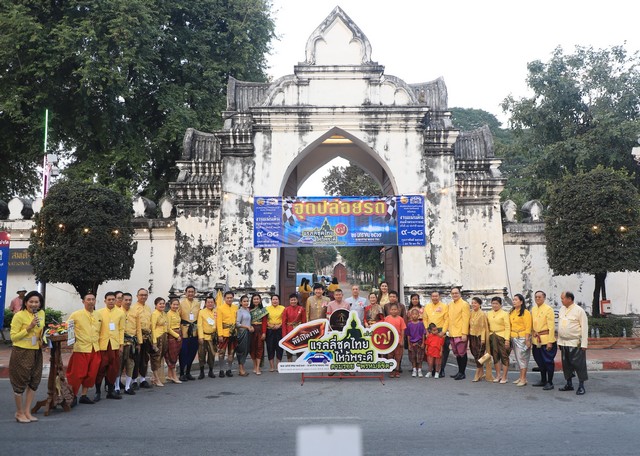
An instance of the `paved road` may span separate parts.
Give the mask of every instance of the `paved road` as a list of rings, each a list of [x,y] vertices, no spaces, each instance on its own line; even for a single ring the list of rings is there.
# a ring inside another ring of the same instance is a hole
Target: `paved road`
[[[420,380],[405,376],[398,380],[387,379],[385,386],[375,380],[309,380],[301,387],[298,376],[265,372],[261,377],[209,379],[145,391],[119,401],[103,401],[93,406],[79,405],[69,413],[57,411],[35,423],[19,424],[13,420],[13,399],[8,379],[0,379],[0,455],[46,454],[119,455],[294,455],[297,426],[314,424],[354,424],[362,427],[364,455],[432,454],[436,455],[612,455],[640,455],[638,427],[640,420],[640,371],[621,371],[592,373],[585,396],[579,397],[572,393],[544,392],[537,388],[440,379]],[[37,397],[42,398],[45,393],[43,383]],[[320,440],[316,445],[328,445]],[[530,374],[533,381],[538,374]]]

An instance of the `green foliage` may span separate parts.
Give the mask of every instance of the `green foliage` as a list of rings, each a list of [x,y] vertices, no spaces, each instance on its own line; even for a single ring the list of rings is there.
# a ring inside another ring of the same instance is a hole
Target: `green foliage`
[[[314,247],[312,248],[297,248],[297,270],[303,272],[310,272],[320,274],[322,269],[336,261],[337,253],[336,249],[332,247]]]
[[[592,171],[574,176],[567,176],[552,189],[546,221],[545,231],[549,264],[556,274],[564,275],[578,273],[586,273],[591,274],[640,269],[640,201],[637,189],[632,184],[626,172],[599,167]]]
[[[67,180],[63,180],[53,185],[44,201],[43,207],[35,219],[36,230],[30,237],[29,254],[37,281],[69,283],[81,294],[90,290],[96,292],[99,285],[107,280],[121,280],[128,279],[134,264],[134,254],[137,248],[137,243],[133,242],[132,212],[130,202],[120,194],[99,185]]]
[[[380,246],[367,246],[365,247],[341,247],[339,251],[341,255],[345,260],[347,265],[357,277],[364,276],[369,283],[377,283],[379,278],[384,273],[384,265],[381,261]]]
[[[537,199],[547,202],[549,185],[564,175],[591,170],[598,165],[635,172],[636,166],[630,153],[640,129],[640,55],[636,53],[629,55],[621,45],[601,50],[578,46],[573,54],[565,54],[561,48],[555,49],[549,62],[536,61],[529,63],[527,82],[534,95],[529,98],[516,99],[510,96],[502,104],[503,109],[510,114],[510,125],[516,138],[505,156],[505,162],[519,172],[514,175],[507,174],[510,179],[507,185],[510,192],[524,200]]]
[[[275,31],[268,0],[128,0],[78,0],[47,2],[31,0],[10,0],[0,3],[0,81],[0,147],[8,154],[0,170],[0,198],[32,191],[37,181],[36,165],[41,161],[44,111],[50,109],[49,144],[67,154],[70,163],[65,175],[77,178],[97,178],[98,182],[122,193],[137,193],[140,187],[151,199],[162,194],[173,177],[173,164],[180,154],[184,132],[189,127],[211,131],[222,124],[218,113],[225,109],[226,84],[230,75],[240,79],[265,80],[266,54]]]
[[[53,323],[58,324],[64,322],[63,317],[64,315],[62,311],[56,310],[46,307],[45,310],[45,325],[51,324]]]
[[[382,189],[369,174],[365,172],[358,166],[350,164],[348,167],[335,166],[330,169],[328,174],[322,180],[326,194],[334,196],[373,196],[382,194]]]
[[[6,328],[10,328],[12,319],[13,319],[14,314],[10,309],[6,308],[4,310],[4,314],[3,327]]]
[[[604,318],[600,318],[588,317],[589,328],[599,328],[600,336],[603,337],[622,337],[624,328],[628,337],[632,337],[633,323],[633,319],[629,318],[610,317]]]

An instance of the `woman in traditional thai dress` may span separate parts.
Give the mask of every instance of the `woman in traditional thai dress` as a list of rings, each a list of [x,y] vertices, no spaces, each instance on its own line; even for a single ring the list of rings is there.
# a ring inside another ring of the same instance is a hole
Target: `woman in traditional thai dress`
[[[181,348],[182,341],[181,337],[180,326],[181,319],[179,313],[180,302],[178,298],[172,298],[169,303],[170,309],[167,313],[167,349],[165,355],[165,361],[168,367],[167,379],[177,384],[182,383],[179,379],[176,372],[176,366]]]
[[[378,302],[378,296],[374,293],[369,293],[369,305],[365,307],[364,314],[364,326],[369,327],[378,322],[384,320],[384,310]]]
[[[250,347],[251,334],[254,330],[251,320],[251,314],[249,308],[249,298],[246,294],[240,297],[240,306],[236,315],[236,322],[237,338],[238,344],[236,350],[236,354],[239,367],[239,376],[245,377],[249,375],[246,371],[244,366]]]
[[[250,351],[250,356],[253,362],[253,372],[257,375],[261,375],[261,364],[264,352],[264,342],[266,338],[268,315],[267,311],[262,304],[262,297],[258,294],[253,294],[251,297],[250,307],[251,322],[254,330],[251,334]]]
[[[470,350],[475,360],[477,369],[473,382],[478,382],[484,376],[487,381],[493,381],[490,362],[488,363],[485,375],[484,365],[478,361],[488,352],[489,328],[487,317],[481,308],[482,300],[477,297],[473,297],[471,303],[470,323],[469,336],[469,344]]]
[[[160,379],[160,370],[162,366],[161,361],[165,354],[167,349],[167,336],[168,322],[165,310],[166,301],[163,298],[159,297],[154,300],[155,309],[151,316],[152,348],[150,355],[151,368],[154,376],[152,383],[159,388],[164,386]]]
[[[513,299],[513,307],[509,313],[510,325],[511,346],[514,353],[519,368],[520,374],[519,378],[514,383],[521,388],[527,384],[526,374],[531,354],[531,344],[532,318],[530,313],[525,307],[523,294],[516,294]]]

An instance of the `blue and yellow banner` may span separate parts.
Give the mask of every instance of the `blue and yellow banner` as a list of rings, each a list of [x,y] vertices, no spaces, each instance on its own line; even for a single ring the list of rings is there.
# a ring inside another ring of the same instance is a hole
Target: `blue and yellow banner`
[[[264,248],[285,247],[352,246],[388,245],[409,246],[426,246],[424,207],[424,197],[420,195],[404,195],[380,197],[254,197],[254,247]]]
[[[8,232],[0,232],[0,330],[3,328],[4,310],[6,297],[8,268],[10,256],[9,254],[10,250],[9,248],[10,244],[10,236]]]

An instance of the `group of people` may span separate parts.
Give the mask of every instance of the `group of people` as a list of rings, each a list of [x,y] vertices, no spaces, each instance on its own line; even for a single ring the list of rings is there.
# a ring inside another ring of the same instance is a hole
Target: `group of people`
[[[586,314],[575,302],[572,292],[563,292],[556,339],[554,311],[545,301],[545,293],[537,290],[531,311],[526,309],[524,296],[514,295],[512,310],[508,313],[502,309],[502,298],[494,297],[489,312],[481,311],[482,299],[474,297],[469,305],[461,296],[460,287],[451,288],[451,303],[441,302],[440,292],[431,293],[431,301],[422,307],[419,295],[412,293],[408,307],[398,301],[398,294],[383,281],[377,293],[361,296],[359,286],[352,286],[352,296],[345,299],[342,289],[334,288],[332,301],[327,297],[322,284],[315,284],[312,293],[302,303],[297,292],[289,295],[287,307],[281,304],[279,295],[273,294],[265,308],[260,294],[242,295],[236,307],[233,292],[224,293],[223,302],[217,304],[214,295],[207,296],[202,305],[196,297],[196,288],[188,285],[183,299],[171,298],[168,303],[161,297],[154,299],[154,311],[146,304],[149,294],[143,287],[137,291],[135,304],[131,293],[106,292],[103,307],[96,311],[96,297],[91,291],[82,297],[83,308],[72,313],[67,320],[73,320],[74,336],[73,351],[67,366],[66,379],[73,393],[73,403],[94,404],[102,398],[104,380],[107,399],[122,399],[121,393],[134,396],[139,388],[163,387],[161,371],[163,358],[168,367],[167,380],[177,384],[197,379],[191,373],[196,354],[199,358],[199,379],[215,377],[215,359],[219,360],[219,377],[233,377],[232,364],[237,357],[239,377],[249,375],[245,367],[247,356],[253,360],[253,373],[260,376],[265,344],[270,372],[276,371],[284,353],[278,342],[297,326],[310,320],[328,318],[339,309],[356,312],[365,328],[384,320],[393,325],[401,336],[398,348],[387,356],[396,359],[397,368],[389,374],[393,378],[400,376],[405,343],[412,366],[412,377],[441,378],[451,350],[459,368],[452,377],[456,380],[466,379],[467,349],[471,351],[477,367],[474,383],[484,379],[501,384],[508,383],[509,354],[513,352],[519,368],[519,378],[513,382],[520,387],[527,385],[527,366],[532,352],[542,378],[533,385],[546,390],[554,389],[554,357],[560,347],[565,384],[560,391],[574,391],[572,380],[576,374],[579,381],[575,394],[585,394],[584,383],[587,379],[586,356],[588,329]],[[29,411],[42,374],[42,336],[45,329],[44,298],[36,290],[23,295],[21,310],[15,313],[11,326],[12,350],[9,369],[16,405],[15,420],[24,423],[38,420]],[[425,355],[428,363],[427,373],[422,374]],[[93,398],[89,397],[89,388],[96,388]],[[490,368],[491,360],[495,366],[495,379]]]

